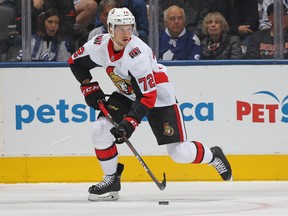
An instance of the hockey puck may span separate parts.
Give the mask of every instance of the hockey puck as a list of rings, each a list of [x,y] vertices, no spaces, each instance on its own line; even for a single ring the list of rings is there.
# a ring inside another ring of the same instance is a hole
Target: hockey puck
[[[159,203],[158,201],[159,205],[169,205],[169,201],[159,201]]]

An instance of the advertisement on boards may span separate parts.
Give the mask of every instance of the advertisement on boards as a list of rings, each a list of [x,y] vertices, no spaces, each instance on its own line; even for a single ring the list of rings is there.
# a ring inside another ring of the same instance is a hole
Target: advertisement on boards
[[[170,81],[174,84],[178,100],[186,126],[188,139],[202,142],[207,146],[221,145],[227,154],[288,154],[288,139],[287,135],[288,123],[288,107],[287,66],[255,66],[227,65],[225,66],[168,66],[168,73]],[[3,95],[4,141],[2,154],[9,156],[34,155],[38,156],[61,155],[94,155],[93,146],[91,140],[91,129],[94,121],[96,121],[98,112],[87,106],[80,91],[80,86],[72,74],[69,68],[9,68],[3,69],[2,84]],[[133,135],[131,141],[141,155],[162,155],[166,154],[165,146],[158,146],[147,121],[144,119]],[[94,79],[98,81],[105,94],[111,94],[115,89],[102,67],[91,71]],[[122,155],[132,155],[126,145],[119,145],[119,150]]]

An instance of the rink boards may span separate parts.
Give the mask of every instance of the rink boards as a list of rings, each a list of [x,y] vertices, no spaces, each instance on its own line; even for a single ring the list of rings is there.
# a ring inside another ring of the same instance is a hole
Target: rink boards
[[[232,164],[234,176],[234,180],[288,180],[288,138],[287,134],[288,118],[288,90],[287,86],[288,74],[288,65],[213,65],[209,66],[198,65],[194,66],[168,66],[170,80],[174,85],[179,103],[182,110],[189,140],[197,140],[209,147],[216,145],[221,145]],[[0,168],[1,172],[0,182],[72,182],[95,181],[103,177],[98,163],[94,155],[93,147],[90,136],[91,127],[96,118],[98,113],[86,106],[79,89],[79,85],[72,75],[68,67],[17,67],[15,68],[0,68],[1,96],[0,118],[2,123],[0,127]],[[164,171],[167,175],[167,179],[175,181],[200,180],[215,181],[220,180],[214,169],[206,165],[176,164],[167,156],[165,147],[157,145],[147,122],[144,120],[131,139],[132,143],[160,180]],[[123,181],[150,181],[149,177],[126,145],[119,146],[120,161],[126,163]],[[111,82],[102,68],[92,70],[93,76],[100,84],[105,93],[110,94],[114,89]]]

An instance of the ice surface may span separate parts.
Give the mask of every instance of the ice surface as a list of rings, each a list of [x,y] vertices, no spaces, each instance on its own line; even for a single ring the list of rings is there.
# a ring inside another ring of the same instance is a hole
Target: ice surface
[[[151,182],[131,183],[123,182],[119,201],[101,202],[90,202],[87,200],[88,190],[92,183],[73,183],[61,184],[55,183],[27,184],[0,184],[0,216],[84,216],[103,216],[107,215],[120,216],[141,216],[145,215],[150,216],[167,216],[212,215],[216,216],[231,215],[235,215],[239,216],[246,215],[264,215],[271,216],[288,215],[288,182],[284,181],[277,181],[269,182],[256,181],[252,182],[167,182],[167,186],[164,191],[160,191],[156,185]],[[158,201],[169,201],[169,205],[159,205]]]

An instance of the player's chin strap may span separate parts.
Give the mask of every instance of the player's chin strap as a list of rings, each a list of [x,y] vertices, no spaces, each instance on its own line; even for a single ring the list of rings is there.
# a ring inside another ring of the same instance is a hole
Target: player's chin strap
[[[124,136],[123,139],[130,149],[134,154],[142,166],[145,170],[147,172],[158,187],[160,190],[164,190],[166,186],[166,178],[165,171],[163,174],[164,178],[162,182],[159,182],[146,164],[134,147],[128,139]],[[118,125],[113,119],[111,115],[109,113],[105,106],[101,100],[99,100],[98,103],[98,105],[100,109],[108,120],[112,123],[114,127],[117,127]]]

